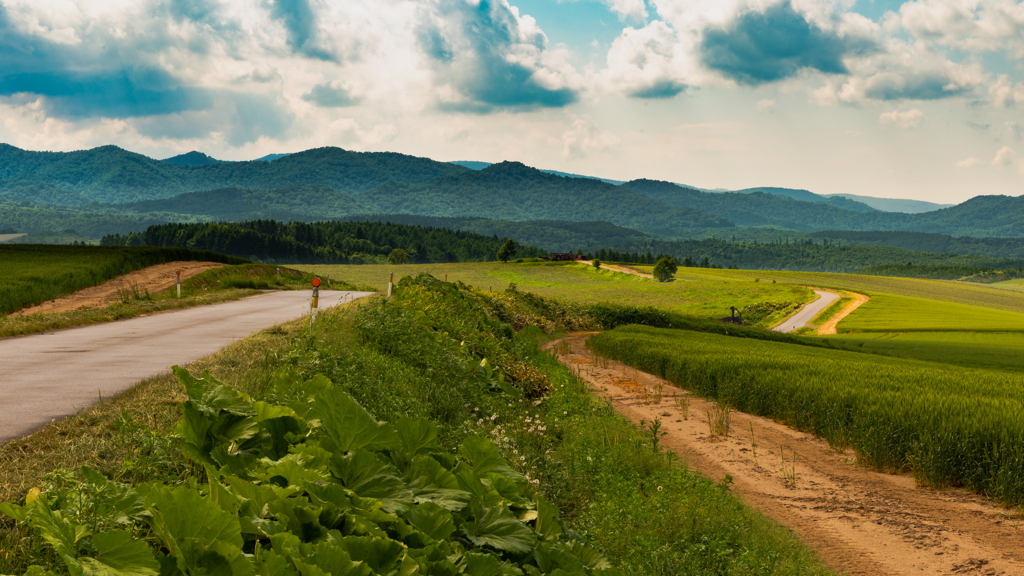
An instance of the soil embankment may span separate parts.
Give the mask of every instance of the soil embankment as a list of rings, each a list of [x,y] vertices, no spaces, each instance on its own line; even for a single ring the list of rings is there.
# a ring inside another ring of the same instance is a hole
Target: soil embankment
[[[211,262],[181,261],[167,263],[149,267],[112,279],[100,285],[80,290],[61,298],[15,312],[10,316],[22,316],[35,314],[68,312],[90,308],[104,307],[121,300],[121,295],[125,290],[155,293],[175,285],[176,270],[181,270],[181,281],[185,280],[208,270],[225,266],[226,264]]]
[[[614,361],[597,358],[584,345],[587,334],[574,334],[567,338],[571,352],[559,355],[560,360],[579,374],[598,395],[612,403],[619,412],[636,423],[660,418],[667,434],[660,443],[677,454],[692,468],[718,481],[730,476],[733,490],[751,506],[793,529],[807,544],[818,550],[827,564],[843,574],[876,576],[943,575],[1024,575],[1024,518],[1020,512],[1006,509],[967,491],[956,489],[933,490],[917,487],[910,476],[885,474],[858,467],[853,452],[837,453],[821,440],[772,421],[732,411],[729,436],[711,436],[708,420],[716,406],[662,380]],[[549,345],[550,350],[565,350],[557,340]]]

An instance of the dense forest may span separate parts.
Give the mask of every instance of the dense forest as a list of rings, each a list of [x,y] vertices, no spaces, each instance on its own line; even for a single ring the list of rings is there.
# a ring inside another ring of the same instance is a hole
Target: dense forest
[[[991,238],[957,237],[943,234],[914,232],[898,232],[823,231],[807,234],[808,238],[827,239],[849,244],[886,246],[928,252],[966,254],[970,254],[1000,258],[1024,258],[1024,238]]]
[[[404,251],[412,263],[494,261],[505,239],[434,227],[413,226],[383,222],[298,222],[284,223],[271,220],[257,220],[237,223],[169,224],[151,226],[142,232],[125,235],[116,234],[105,236],[100,243],[104,245],[127,245],[181,247],[200,250],[208,250],[264,262],[315,263],[384,263],[395,249]],[[532,246],[519,245],[517,258],[546,257],[549,253]]]
[[[439,227],[476,233],[486,236],[497,236],[503,238],[512,238],[521,243],[540,247],[553,252],[575,252],[579,249],[595,246],[613,245],[650,237],[635,230],[600,221],[586,222],[574,222],[551,220],[540,220],[516,222],[470,217],[436,217],[387,214],[383,215],[362,215],[339,219],[343,221],[379,221],[421,226]]]
[[[711,265],[727,268],[840,272],[853,272],[871,267],[911,264],[922,266],[951,266],[974,269],[1010,269],[1024,266],[1024,259],[995,258],[980,256],[930,253],[883,246],[857,245],[841,245],[828,239],[817,241],[808,238],[797,241],[764,243],[732,242],[727,240],[711,239],[684,241],[665,241],[652,239],[630,242],[614,248],[621,252],[649,253],[669,255],[681,263],[689,259],[694,262],[709,261]]]
[[[402,154],[386,152],[353,152],[333,147],[317,148],[294,154],[273,161],[223,162],[192,166],[171,164],[111,146],[73,152],[33,152],[0,143],[0,198],[31,200],[79,206],[91,202],[115,204],[171,197],[185,193],[224,188],[273,189],[296,184],[324,185],[346,193],[361,193],[386,182],[424,183],[446,175],[470,171],[462,166]],[[45,201],[29,195],[33,187],[41,184],[54,186]],[[65,195],[57,199],[58,192]]]

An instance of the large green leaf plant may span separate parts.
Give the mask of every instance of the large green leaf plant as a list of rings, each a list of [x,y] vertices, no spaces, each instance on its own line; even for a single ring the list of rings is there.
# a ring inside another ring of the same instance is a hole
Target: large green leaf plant
[[[174,368],[188,395],[176,432],[185,454],[205,470],[206,483],[122,485],[86,468],[75,493],[33,492],[24,506],[0,503],[0,511],[25,525],[49,545],[72,576],[163,576],[186,575],[304,576],[398,576],[427,575],[450,576],[618,575],[605,559],[559,521],[556,508],[529,490],[526,478],[510,466],[490,441],[478,436],[466,439],[454,455],[439,448],[436,425],[425,419],[405,419],[392,423],[378,422],[348,394],[321,376],[304,381],[294,374],[281,374],[273,382],[275,403],[256,401],[205,374],[201,379],[178,367]],[[33,576],[52,574],[37,564],[26,573]]]

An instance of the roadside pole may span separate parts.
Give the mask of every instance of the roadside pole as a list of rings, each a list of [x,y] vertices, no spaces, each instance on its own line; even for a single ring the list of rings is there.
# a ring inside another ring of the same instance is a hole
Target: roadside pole
[[[319,288],[321,283],[319,278],[314,277],[312,284],[313,288],[311,301],[310,328],[312,329],[318,310],[318,306]]]
[[[389,279],[388,289],[387,294],[387,298],[391,298],[392,294],[393,282],[393,278],[394,274],[392,273],[391,272]]]
[[[181,270],[177,270],[176,273],[176,278],[177,296],[180,300],[181,294],[181,279],[180,281]]]

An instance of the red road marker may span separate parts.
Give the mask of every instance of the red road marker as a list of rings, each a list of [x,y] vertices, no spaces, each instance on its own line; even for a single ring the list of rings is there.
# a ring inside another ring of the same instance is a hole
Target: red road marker
[[[313,288],[314,287],[319,287],[321,283],[320,279],[318,278],[314,278],[312,281]]]

